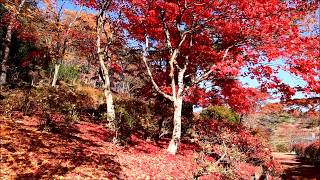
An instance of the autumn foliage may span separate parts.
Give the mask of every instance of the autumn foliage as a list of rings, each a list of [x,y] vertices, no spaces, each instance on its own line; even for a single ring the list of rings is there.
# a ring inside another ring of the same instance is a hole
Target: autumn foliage
[[[320,145],[319,141],[316,141],[312,143],[299,142],[301,143],[294,144],[293,149],[298,155],[306,159],[315,163],[319,163],[320,161],[319,156],[320,158]]]
[[[298,155],[313,162],[319,161],[319,143],[317,138],[314,142],[300,141],[292,144],[294,137],[318,130],[319,123],[320,63],[320,40],[318,23],[319,3],[315,0],[267,0],[218,0],[74,0],[70,1],[50,0],[0,0],[0,108],[1,136],[5,137],[1,145],[0,177],[8,179],[112,178],[127,179],[245,179],[269,177],[278,178],[284,173],[280,163],[272,155],[273,151],[290,152],[293,148]]]

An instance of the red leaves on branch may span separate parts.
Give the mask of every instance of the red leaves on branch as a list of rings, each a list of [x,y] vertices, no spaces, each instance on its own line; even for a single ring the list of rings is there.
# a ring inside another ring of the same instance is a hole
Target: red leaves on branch
[[[246,88],[242,87],[241,83],[231,80],[224,83],[221,85],[222,89],[222,99],[228,104],[236,111],[242,114],[254,110],[258,102],[267,98],[267,95],[264,93],[262,93],[257,90],[253,88]]]
[[[23,60],[22,58],[21,67],[26,68],[31,64],[36,61],[38,62],[36,63],[41,63],[43,61],[50,61],[50,59],[47,55],[46,57],[46,52],[43,50],[35,50],[28,53],[28,54]]]
[[[196,87],[189,89],[188,93],[188,97],[187,95],[184,100],[187,102],[190,102],[196,105],[198,105],[204,107],[208,106],[210,103],[209,99],[210,97],[210,93],[206,92],[206,90],[202,88]]]
[[[220,79],[235,79],[240,76],[243,68],[248,68],[247,76],[257,79],[263,86],[266,93],[270,89],[276,89],[284,94],[285,99],[294,95],[298,87],[287,87],[280,82],[277,76],[280,69],[303,79],[307,84],[304,90],[312,92],[320,92],[319,78],[320,66],[318,62],[319,52],[315,47],[320,43],[319,38],[311,34],[307,36],[302,36],[297,20],[303,20],[307,14],[313,14],[317,8],[317,4],[298,0],[289,5],[285,2],[279,0],[265,1],[254,0],[236,1],[209,1],[205,0],[197,1],[169,1],[129,0],[124,13],[127,19],[125,28],[129,29],[129,37],[143,43],[146,35],[156,43],[151,45],[154,50],[162,53],[159,60],[168,62],[170,58],[168,51],[168,41],[173,48],[177,48],[182,38],[181,34],[185,33],[186,37],[180,48],[180,53],[177,59],[177,63],[182,68],[188,58],[187,74],[195,80],[199,72],[204,73],[211,69],[213,71],[206,80],[215,85],[220,86],[220,90],[210,91],[202,91],[197,88],[193,88],[185,99],[200,104],[206,104],[206,98],[214,93],[218,96],[222,94],[229,105],[241,111],[247,111],[255,96],[253,91],[242,87],[241,83],[223,82],[231,84],[219,84]],[[168,73],[156,79],[158,84],[168,84]],[[168,67],[162,66],[163,72],[168,72]],[[170,35],[168,40],[165,34],[166,30]],[[281,61],[280,65],[274,65]]]
[[[124,70],[122,68],[119,64],[115,63],[112,63],[110,66],[110,68],[116,72],[116,73],[120,73]]]

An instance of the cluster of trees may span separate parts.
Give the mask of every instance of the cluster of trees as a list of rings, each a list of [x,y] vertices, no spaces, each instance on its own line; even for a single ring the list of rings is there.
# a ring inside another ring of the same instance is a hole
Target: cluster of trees
[[[174,109],[172,138],[168,148],[169,153],[176,154],[181,136],[181,117],[183,101],[193,105],[205,107],[211,104],[225,105],[242,114],[251,111],[260,99],[265,97],[265,93],[281,93],[286,100],[299,91],[310,93],[320,93],[319,77],[320,73],[320,53],[318,47],[320,42],[319,29],[314,21],[319,3],[315,1],[293,0],[282,1],[278,0],[265,1],[255,0],[224,0],[220,1],[202,0],[123,0],[75,0],[71,1],[53,0],[1,0],[0,10],[1,24],[2,51],[0,85],[3,88],[14,74],[9,67],[29,69],[26,75],[34,81],[39,72],[35,72],[36,66],[46,69],[49,63],[55,66],[50,79],[51,86],[56,86],[61,65],[65,63],[70,55],[76,56],[76,64],[98,67],[107,108],[108,128],[115,128],[115,113],[112,91],[125,92],[137,97],[151,98],[157,93],[170,101]],[[304,82],[304,85],[291,86],[283,82],[278,75],[279,71],[285,71]],[[259,89],[247,87],[238,80],[242,77],[250,77],[261,84]],[[32,44],[26,49],[21,46],[13,48],[17,41]],[[89,68],[88,73],[97,71]],[[72,4],[73,9],[67,9]]]

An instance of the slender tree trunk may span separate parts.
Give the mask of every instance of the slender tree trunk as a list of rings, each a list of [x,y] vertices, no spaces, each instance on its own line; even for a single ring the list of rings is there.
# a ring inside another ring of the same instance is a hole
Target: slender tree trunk
[[[182,106],[183,100],[182,102],[182,97],[179,97],[173,102],[174,106],[174,114],[173,123],[174,127],[173,131],[172,138],[168,147],[167,151],[171,154],[176,154],[178,148],[179,142],[180,144],[181,132],[181,118]]]
[[[3,43],[4,49],[3,54],[3,58],[1,63],[0,76],[0,88],[1,88],[6,84],[7,80],[7,71],[8,67],[7,63],[9,58],[11,42],[12,32],[13,24],[14,20],[13,19],[20,11],[24,4],[26,0],[22,0],[19,5],[17,9],[17,13],[11,15],[10,21],[8,25],[5,39]]]
[[[182,69],[179,70],[178,75],[178,91],[176,95],[176,99],[175,97],[173,102],[174,108],[174,116],[173,123],[174,127],[173,131],[172,138],[168,147],[167,151],[171,154],[176,154],[180,141],[181,135],[181,118],[182,114],[183,98],[182,94],[184,89],[184,75],[187,65],[186,63],[186,66]]]
[[[115,113],[113,99],[110,83],[109,70],[104,61],[105,55],[101,48],[101,37],[103,30],[103,18],[101,14],[98,16],[97,23],[97,52],[104,80],[103,82],[104,82],[103,86],[105,98],[106,98],[107,110],[107,116],[108,122],[107,126],[113,130],[117,129],[116,128],[115,121]]]
[[[172,50],[171,57],[169,62],[170,68],[170,73],[169,75],[171,79],[171,83],[172,95],[167,94],[162,91],[154,80],[152,74],[152,73],[148,65],[147,59],[147,55],[148,55],[147,51],[149,47],[149,42],[148,37],[149,36],[145,35],[145,47],[143,50],[143,54],[142,58],[145,65],[147,69],[147,72],[155,89],[166,98],[172,101],[174,106],[174,114],[173,123],[174,127],[173,131],[172,138],[167,149],[167,151],[171,154],[176,154],[181,137],[181,120],[183,100],[184,82],[184,75],[189,62],[187,57],[183,68],[181,68],[177,63],[178,75],[178,92],[176,92],[176,80],[174,74],[175,71],[174,64],[178,55],[180,51],[179,50],[182,44],[185,40],[186,39],[186,35],[183,36],[179,44],[179,47],[173,51]],[[170,37],[169,32],[165,25],[165,34],[167,41],[167,47],[172,48],[170,41]]]
[[[8,25],[5,39],[3,43],[4,48],[3,53],[3,58],[1,64],[0,84],[0,87],[2,87],[6,84],[7,80],[7,71],[8,67],[7,63],[9,58],[11,42],[12,31],[13,21],[11,20]]]
[[[61,46],[60,45],[60,41],[58,41],[58,51],[60,60],[55,65],[55,70],[53,80],[51,86],[52,84],[52,87],[56,86],[56,85],[58,78],[58,77],[60,66],[64,60],[64,58],[63,60],[67,48],[68,40],[64,35],[63,37],[62,50],[60,51]],[[76,21],[79,16],[79,15],[82,10],[82,5],[77,13],[73,21],[68,25],[68,30],[67,28],[66,34],[68,34],[71,28]],[[58,19],[58,24],[60,21],[60,19]],[[60,35],[57,36],[60,37]]]
[[[108,123],[107,126],[112,129],[115,130],[116,127],[115,122],[115,111],[114,107],[113,98],[110,85],[110,81],[108,68],[105,65],[103,59],[99,58],[100,63],[103,73],[104,82],[103,86],[105,98],[106,98],[107,112]]]
[[[53,80],[51,86],[54,87],[55,87],[58,79],[59,70],[60,68],[60,64],[55,64]]]

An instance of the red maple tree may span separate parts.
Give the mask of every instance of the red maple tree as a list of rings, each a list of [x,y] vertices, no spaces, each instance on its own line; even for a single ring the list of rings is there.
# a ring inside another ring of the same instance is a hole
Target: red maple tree
[[[211,101],[221,101],[244,112],[255,95],[251,90],[244,87],[239,80],[240,75],[255,78],[262,84],[261,89],[265,91],[276,90],[284,93],[284,97],[288,98],[295,94],[296,90],[304,90],[319,93],[320,89],[319,76],[319,52],[316,47],[320,40],[319,36],[311,33],[303,37],[299,28],[306,15],[314,13],[318,4],[314,1],[291,0],[287,1],[273,0],[269,1],[251,0],[227,0],[221,1],[199,0],[179,0],[173,1],[151,0],[130,0],[125,3],[125,11],[126,18],[124,24],[132,38],[140,43],[143,50],[141,54],[154,88],[161,94],[172,101],[174,106],[174,126],[172,139],[168,148],[169,153],[175,154],[180,140],[181,132],[181,112],[183,100],[191,96],[196,96],[200,94],[188,93],[197,88],[196,93],[201,92],[204,96]],[[292,87],[281,81],[278,77],[279,70],[284,70],[304,80],[308,84],[304,87]],[[203,81],[211,84],[210,88],[200,88]],[[157,64],[157,71],[152,70]],[[158,76],[163,73],[167,76]]]

